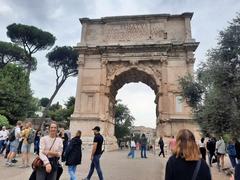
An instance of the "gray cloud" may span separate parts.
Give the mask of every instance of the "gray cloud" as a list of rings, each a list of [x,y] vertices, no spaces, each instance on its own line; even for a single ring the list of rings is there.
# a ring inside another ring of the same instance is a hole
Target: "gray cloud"
[[[153,14],[166,13],[177,14],[187,11],[194,12],[192,23],[192,32],[193,36],[200,44],[196,52],[196,60],[195,68],[201,62],[206,59],[205,55],[206,51],[216,45],[217,33],[226,27],[228,21],[235,17],[237,11],[240,11],[240,0],[222,0],[214,1],[204,0],[200,1],[192,0],[131,0],[67,0],[69,1],[60,0],[0,0],[0,40],[9,41],[6,35],[6,26],[14,22],[27,24],[36,26],[52,33],[57,37],[56,45],[75,45],[80,41],[81,27],[78,19],[82,17],[99,18],[105,16],[144,14]],[[48,65],[45,57],[46,51],[35,54],[38,60],[38,67],[37,71],[31,74],[31,85],[35,96],[40,97],[49,97],[53,91],[55,80],[55,73]],[[124,89],[124,95],[119,95],[127,105],[131,106],[131,111],[140,114],[143,110],[142,119],[138,122],[148,125],[143,119],[155,119],[155,104],[150,100],[152,104],[146,103],[150,108],[141,109],[138,105],[141,101],[131,99],[137,91],[142,94],[141,98],[151,99],[154,99],[154,94],[152,94],[141,85],[139,86],[128,86]],[[55,100],[63,103],[70,96],[75,96],[76,86],[76,78],[71,78],[64,85],[57,96]],[[131,105],[129,99],[138,103]]]

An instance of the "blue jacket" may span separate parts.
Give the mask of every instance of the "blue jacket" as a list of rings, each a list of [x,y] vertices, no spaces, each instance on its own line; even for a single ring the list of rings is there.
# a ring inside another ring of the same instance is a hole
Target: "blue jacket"
[[[227,147],[227,152],[229,155],[230,156],[236,156],[236,152],[235,145],[233,144],[229,144]]]

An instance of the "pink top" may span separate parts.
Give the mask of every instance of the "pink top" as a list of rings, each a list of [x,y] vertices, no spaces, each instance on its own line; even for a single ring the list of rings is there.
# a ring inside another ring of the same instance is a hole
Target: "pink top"
[[[49,163],[48,157],[52,157],[50,156],[47,157],[44,153],[43,155],[43,151],[47,151],[51,149],[52,152],[53,151],[54,151],[58,153],[58,157],[60,157],[62,153],[63,147],[63,143],[61,138],[57,137],[55,141],[55,142],[54,141],[55,138],[51,138],[51,137],[47,135],[47,136],[42,137],[40,140],[40,146],[39,155],[40,159],[44,162],[44,166],[45,165]],[[52,146],[52,145],[52,143],[54,145]],[[53,142],[55,143],[54,144],[53,143]],[[51,148],[51,147],[51,146],[53,147]]]
[[[175,139],[171,139],[169,143],[169,146],[170,150],[174,150],[176,146],[176,140]]]

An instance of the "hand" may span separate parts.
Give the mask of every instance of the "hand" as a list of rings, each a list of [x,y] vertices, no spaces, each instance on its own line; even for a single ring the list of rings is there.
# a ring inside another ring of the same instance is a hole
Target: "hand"
[[[49,164],[51,163],[47,164],[45,168],[46,168],[46,172],[49,173],[51,172],[52,168],[51,164]]]
[[[49,152],[50,151],[47,150],[43,151],[43,154],[47,156]]]

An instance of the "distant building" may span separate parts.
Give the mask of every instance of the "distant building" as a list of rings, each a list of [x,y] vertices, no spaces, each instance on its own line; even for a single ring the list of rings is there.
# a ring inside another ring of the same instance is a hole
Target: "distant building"
[[[156,129],[151,128],[142,126],[134,126],[131,131],[131,133],[133,136],[137,136],[141,137],[142,133],[143,135],[144,133],[147,138],[149,143],[152,144],[153,141],[154,143],[156,136]]]

